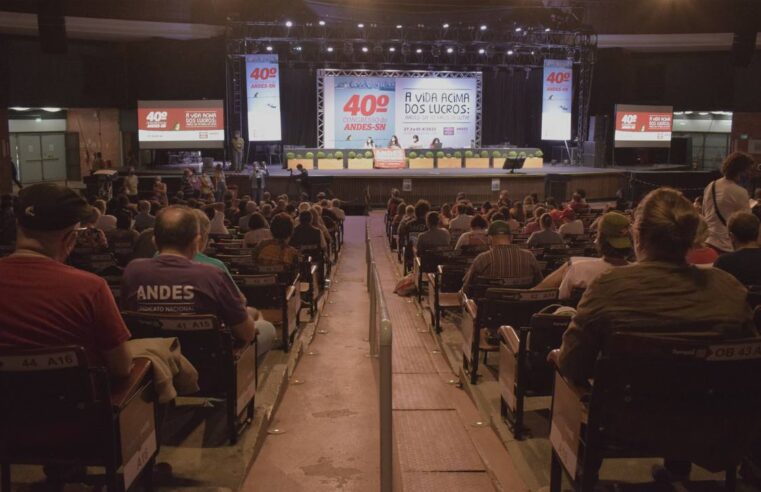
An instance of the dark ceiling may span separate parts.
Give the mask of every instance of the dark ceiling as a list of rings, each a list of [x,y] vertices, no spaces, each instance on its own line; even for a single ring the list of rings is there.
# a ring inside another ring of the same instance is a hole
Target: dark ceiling
[[[577,19],[602,34],[691,33],[731,32],[750,29],[757,30],[761,21],[761,0],[427,0],[147,0],[0,0],[0,11],[36,13],[39,4],[64,2],[65,15],[72,16],[212,24],[223,25],[229,17],[244,20],[278,20],[290,18],[300,22],[319,19],[389,23],[420,23],[444,21],[454,23],[541,21],[551,15],[561,15]]]

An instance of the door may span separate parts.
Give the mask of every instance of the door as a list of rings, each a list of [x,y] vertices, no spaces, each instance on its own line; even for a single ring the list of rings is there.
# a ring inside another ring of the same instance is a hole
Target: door
[[[22,183],[27,184],[43,181],[41,147],[41,140],[39,135],[29,134],[19,134],[17,137],[17,145],[19,160],[19,176]]]
[[[65,138],[63,134],[41,134],[42,167],[42,176],[44,181],[65,181],[67,177],[65,145]]]

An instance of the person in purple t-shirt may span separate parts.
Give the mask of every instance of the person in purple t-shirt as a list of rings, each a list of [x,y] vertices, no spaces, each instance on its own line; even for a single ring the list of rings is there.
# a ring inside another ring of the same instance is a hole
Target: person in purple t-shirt
[[[229,328],[235,338],[245,343],[251,342],[257,334],[255,320],[258,315],[256,311],[245,306],[236,287],[228,275],[216,268],[191,261],[196,252],[201,235],[198,220],[190,208],[182,206],[169,206],[157,215],[154,230],[155,243],[159,250],[159,255],[149,259],[138,259],[130,262],[123,274],[121,293],[121,307],[125,310],[152,313],[174,313],[213,314]],[[262,352],[262,347],[257,347],[257,352]]]

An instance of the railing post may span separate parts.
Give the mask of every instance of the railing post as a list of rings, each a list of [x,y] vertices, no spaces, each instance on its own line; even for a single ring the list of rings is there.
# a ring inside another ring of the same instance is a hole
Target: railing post
[[[380,379],[380,421],[381,463],[381,492],[391,492],[393,484],[393,424],[392,401],[392,367],[391,322],[387,319],[381,319],[380,336],[381,340],[379,357]]]

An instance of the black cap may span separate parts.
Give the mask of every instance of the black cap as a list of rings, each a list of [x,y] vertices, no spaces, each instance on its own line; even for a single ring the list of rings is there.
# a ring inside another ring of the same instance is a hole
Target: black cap
[[[63,186],[51,183],[43,183],[25,187],[20,191],[18,207],[16,213],[19,226],[25,229],[41,231],[55,231],[65,229],[81,221],[90,214],[90,207],[82,197],[74,191]]]

